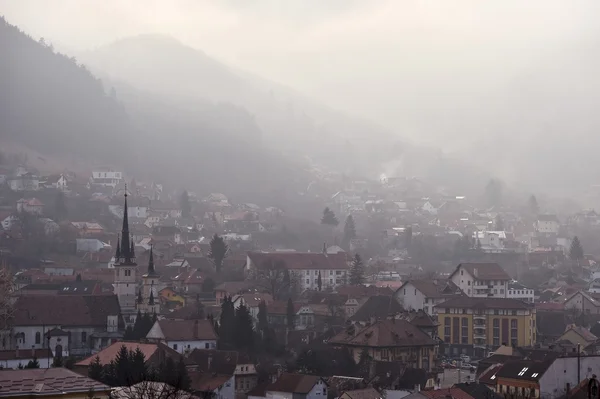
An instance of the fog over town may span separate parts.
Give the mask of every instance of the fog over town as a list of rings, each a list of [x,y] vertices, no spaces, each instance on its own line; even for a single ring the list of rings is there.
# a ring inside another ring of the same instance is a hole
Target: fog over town
[[[598,396],[600,323],[600,170],[596,164],[599,139],[600,2],[589,0],[474,1],[344,0],[0,0],[0,395],[139,399],[236,398],[424,399],[513,397],[562,398]]]

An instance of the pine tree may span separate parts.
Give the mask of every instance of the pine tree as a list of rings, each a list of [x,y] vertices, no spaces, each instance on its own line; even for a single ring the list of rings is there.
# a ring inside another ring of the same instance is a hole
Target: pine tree
[[[40,366],[39,362],[35,356],[33,359],[28,362],[28,364],[23,368],[30,369],[36,369],[40,368]]]
[[[320,270],[319,269],[317,282],[318,290],[319,291],[323,290],[322,289],[322,279]]]
[[[224,261],[228,253],[229,248],[224,239],[215,233],[210,242],[210,246],[208,256],[208,258],[212,260],[218,274],[220,272]]]
[[[364,266],[361,258],[359,254],[355,254],[350,270],[349,284],[354,285],[360,285],[364,283]]]
[[[495,219],[494,228],[497,231],[504,231],[505,227],[504,228],[504,223],[502,217],[498,214]]]
[[[187,218],[191,217],[191,206],[188,192],[184,190],[182,194],[181,193],[180,204],[182,212],[182,216],[183,218]]]
[[[268,311],[266,303],[263,299],[261,301],[258,306],[258,316],[257,314],[258,322],[258,326],[257,324],[258,329],[261,333],[264,336],[269,327],[268,324]]]
[[[290,330],[294,330],[295,326],[295,316],[294,306],[291,298],[289,298],[287,304],[286,312],[287,326]]]
[[[236,350],[247,351],[253,349],[254,340],[253,319],[248,309],[242,302],[235,312],[235,335],[234,335]]]
[[[100,360],[99,356],[96,356],[93,361],[89,364],[88,369],[88,377],[94,380],[99,381],[103,381],[103,367],[101,363],[100,364]]]
[[[412,230],[412,226],[408,226],[405,230],[405,247],[407,250],[410,249],[412,242],[412,238],[413,234]]]
[[[338,226],[339,222],[334,212],[328,207],[326,207],[323,212],[323,215],[321,219],[321,224],[322,224],[334,227]]]
[[[59,368],[64,367],[64,363],[63,358],[62,356],[55,356],[53,359],[52,367],[55,368]]]
[[[221,306],[221,312],[219,322],[219,341],[220,349],[230,349],[234,346],[235,328],[235,312],[233,303],[231,297],[226,297]]]
[[[344,237],[343,237],[345,246],[346,245],[348,245],[352,239],[356,238],[356,232],[355,223],[353,218],[352,215],[348,215],[345,222],[344,227]]]
[[[531,195],[528,201],[528,205],[529,211],[532,215],[536,215],[539,214],[539,206],[536,197],[533,195]]]
[[[569,253],[569,258],[574,261],[579,261],[584,259],[584,251],[579,239],[576,235],[572,240]]]
[[[177,372],[178,380],[174,386],[175,388],[183,390],[189,390],[191,384],[191,380],[183,357],[180,357],[177,366]]]
[[[59,191],[56,198],[55,203],[55,217],[58,221],[62,221],[63,220],[67,217],[68,213],[66,205],[66,199],[65,194],[61,191]]]

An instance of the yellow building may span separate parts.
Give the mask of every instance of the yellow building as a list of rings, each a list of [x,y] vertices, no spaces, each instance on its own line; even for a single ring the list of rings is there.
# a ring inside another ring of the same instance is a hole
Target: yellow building
[[[502,345],[519,346],[533,346],[536,341],[536,312],[533,305],[517,299],[503,298],[477,298],[464,296],[451,299],[436,306],[439,325],[438,330],[439,337],[444,343],[444,354],[453,355],[462,353],[483,356]]]
[[[3,398],[15,398],[32,397],[48,399],[108,399],[111,391],[110,387],[97,381],[64,368],[51,368],[47,369],[29,369],[0,371],[0,381],[2,381],[0,388],[0,396]]]

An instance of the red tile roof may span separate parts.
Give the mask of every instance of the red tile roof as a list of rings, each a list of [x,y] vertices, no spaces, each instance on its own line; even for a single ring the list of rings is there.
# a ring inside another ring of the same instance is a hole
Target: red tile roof
[[[0,397],[7,396],[53,396],[53,397],[76,393],[82,393],[87,394],[92,388],[96,394],[107,393],[110,391],[110,387],[87,377],[83,376],[65,368],[51,368],[45,369],[0,370]]]
[[[74,326],[90,326],[103,327],[107,325],[107,316],[120,315],[120,307],[116,295],[79,296],[67,295],[33,295],[31,296],[20,296],[15,303],[15,313],[13,324],[19,326],[51,325]]]
[[[321,380],[321,377],[313,375],[296,374],[288,373],[283,373],[276,381],[267,387],[267,391],[303,394],[309,393],[318,381]]]
[[[422,346],[433,346],[437,344],[429,335],[407,321],[398,319],[400,320],[380,320],[369,326],[364,327],[361,329],[349,327],[329,340],[329,343],[336,344],[360,347],[399,347]]]
[[[468,272],[472,276],[476,279],[481,280],[510,280],[510,276],[506,272],[499,264],[495,263],[460,263],[457,267],[453,273],[451,274],[450,279],[455,274],[462,268]]]
[[[253,264],[258,268],[270,261],[276,262],[281,260],[287,269],[294,270],[347,270],[349,267],[345,253],[332,254],[293,252],[248,252],[248,256]]]
[[[119,341],[114,343],[108,347],[93,355],[77,363],[76,366],[88,366],[98,357],[102,365],[108,364],[115,359],[122,346],[124,346],[131,351],[135,351],[139,348],[145,356],[146,361],[158,351],[161,350],[165,351],[167,355],[176,356],[180,356],[180,354],[167,346],[161,343],[156,344],[152,343],[143,343]]]
[[[213,325],[209,320],[173,320],[166,319],[162,320],[157,321],[166,341],[182,341],[205,340],[217,340],[218,338]]]
[[[473,397],[464,391],[458,388],[444,388],[444,389],[425,391],[419,391],[422,395],[429,399],[444,399],[448,398],[457,399],[474,399]]]

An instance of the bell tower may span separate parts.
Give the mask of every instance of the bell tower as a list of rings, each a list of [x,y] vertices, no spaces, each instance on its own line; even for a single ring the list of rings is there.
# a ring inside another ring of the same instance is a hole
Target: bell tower
[[[114,271],[115,275],[114,282],[114,291],[117,296],[126,325],[130,325],[135,322],[136,308],[136,287],[137,265],[135,255],[133,238],[130,236],[128,218],[127,191],[124,195],[124,213],[121,233],[117,243],[114,265]]]
[[[153,257],[153,247],[151,244],[150,251],[149,260],[147,273],[142,276],[142,287],[141,304],[138,300],[138,306],[141,311],[146,313],[153,314],[160,314],[160,300],[158,294],[158,290],[160,275],[156,272]]]

